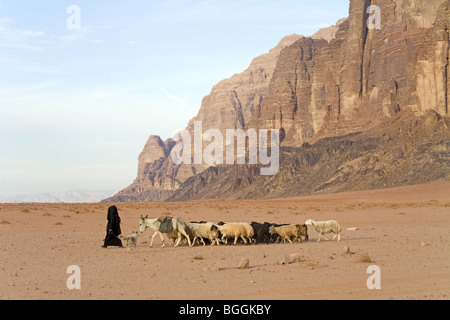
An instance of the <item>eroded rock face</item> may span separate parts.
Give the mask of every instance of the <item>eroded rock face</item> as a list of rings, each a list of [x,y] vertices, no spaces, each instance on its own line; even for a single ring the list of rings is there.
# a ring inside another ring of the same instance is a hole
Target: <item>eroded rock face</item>
[[[437,19],[433,27],[427,31],[424,44],[419,52],[418,58],[415,66],[416,84],[416,90],[415,95],[417,98],[414,110],[417,113],[423,113],[430,109],[434,110],[441,115],[448,115],[450,111],[449,109],[450,93],[450,32],[450,1],[445,1],[438,9]]]
[[[299,40],[289,47],[282,51],[271,83],[269,87],[269,93],[262,103],[257,108],[253,118],[250,122],[249,127],[255,128],[280,129],[286,132],[287,141],[292,141],[301,145],[307,137],[313,137],[313,125],[311,107],[312,87],[314,72],[314,68],[320,50],[328,44],[325,40],[314,40],[310,38],[305,38]]]
[[[188,130],[192,130],[195,121],[202,121],[204,130],[207,130],[212,128],[221,130],[232,129],[244,129],[248,123],[256,107],[262,102],[268,91],[269,85],[281,51],[299,39],[304,37],[295,34],[286,37],[281,40],[278,45],[269,52],[254,59],[248,69],[241,73],[221,82],[214,87],[209,95],[204,98],[198,115],[188,123]]]
[[[246,71],[216,85],[209,96],[204,98],[198,116],[191,120],[187,128],[192,131],[194,121],[202,121],[204,131],[213,128],[221,130],[230,129],[280,129],[283,147],[299,147],[313,144],[320,140],[363,132],[380,132],[372,129],[385,124],[405,114],[421,117],[426,116],[429,124],[449,117],[450,86],[450,0],[350,0],[349,17],[309,38],[295,35],[284,38],[279,45],[268,53],[255,59]],[[185,188],[184,195],[203,194],[198,197],[209,197],[222,192],[220,186],[214,185],[218,169],[202,165],[174,165],[167,157],[174,145],[154,137],[148,142],[139,159],[138,177],[134,183],[110,200],[164,200],[188,183],[193,183],[196,190]],[[231,189],[239,185],[247,185],[246,192],[263,180],[259,175],[259,171],[249,166],[227,171],[226,180]],[[337,176],[324,184],[323,190],[334,191],[344,191],[358,183],[362,189],[367,187],[366,180],[347,182],[349,176]],[[269,193],[277,194],[284,182],[298,167],[294,165],[287,171],[281,168],[280,173],[271,180]],[[367,10],[371,5],[380,7],[380,28],[368,28],[367,22],[375,13]],[[394,138],[383,136],[370,141],[367,145],[360,141],[361,148],[378,148],[377,144],[386,144]],[[405,151],[399,147],[392,151],[393,161],[405,158]],[[367,156],[358,166],[370,163],[376,167],[377,158]],[[294,161],[314,162],[314,154],[323,154],[318,152]],[[334,168],[349,173],[356,161],[347,166]],[[408,183],[425,180],[419,176],[407,178]],[[191,178],[207,169],[203,177],[199,180]],[[417,175],[426,174],[425,169],[416,171]],[[439,130],[448,131],[448,126],[442,125]],[[403,143],[414,143],[418,138],[408,140]],[[424,135],[424,130],[414,133]],[[391,185],[388,180],[382,185]],[[324,174],[324,169],[316,174]],[[380,187],[373,183],[369,186]],[[206,182],[208,189],[203,189]]]
[[[282,129],[287,134],[283,144],[290,146],[300,146],[305,142],[313,142],[320,138],[331,136],[337,136],[367,129],[395,115],[402,109],[411,109],[418,115],[423,115],[429,110],[433,110],[442,115],[448,115],[449,88],[449,1],[442,0],[424,1],[392,1],[388,0],[370,1],[350,1],[350,12],[349,19],[341,23],[334,39],[327,43],[322,40],[308,39],[301,39],[281,52],[267,96],[255,111],[250,127]],[[369,29],[366,23],[369,18],[367,8],[372,4],[380,7],[381,29]]]
[[[187,129],[193,134],[194,121],[202,121],[203,132],[212,128],[221,130],[225,133],[225,129],[241,129],[245,128],[254,110],[267,94],[269,85],[281,50],[289,46],[297,40],[303,38],[303,36],[293,34],[282,39],[277,46],[268,53],[255,58],[247,70],[217,84],[212,90],[209,96],[204,98],[198,115],[189,122]],[[175,144],[171,139],[164,142],[158,136],[151,136],[139,157],[138,172],[136,180],[129,186],[113,197],[105,200],[109,202],[122,201],[164,201],[189,178],[207,169],[208,165],[174,165],[170,157],[170,153]]]
[[[211,167],[200,174],[190,178],[171,196],[170,201],[183,201],[220,198],[233,199],[258,199],[281,198],[318,194],[387,188],[447,180],[450,179],[450,138],[449,121],[432,110],[421,116],[417,116],[410,110],[404,110],[379,125],[368,130],[339,137],[332,137],[321,139],[313,144],[306,144],[301,147],[281,147],[280,170],[275,176],[261,176],[259,166],[241,165]]]
[[[326,28],[321,29],[311,36],[312,39],[317,39],[315,40],[323,39],[329,42],[334,39],[336,38],[336,34],[341,24],[348,20],[347,18],[344,18],[339,20],[336,24]]]
[[[146,176],[149,166],[162,159],[166,159],[168,155],[171,148],[170,147],[169,143],[165,144],[159,136],[151,136],[148,140],[143,150],[139,156],[138,161],[138,179],[142,179]]]

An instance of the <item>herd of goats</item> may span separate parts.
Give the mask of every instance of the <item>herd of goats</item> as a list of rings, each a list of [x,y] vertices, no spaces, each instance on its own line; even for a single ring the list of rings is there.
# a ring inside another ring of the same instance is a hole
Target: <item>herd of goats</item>
[[[327,234],[334,234],[333,240],[337,237],[339,242],[342,229],[339,223],[333,220],[329,221],[315,221],[311,219],[307,220],[304,225],[295,224],[282,225],[265,222],[263,224],[255,222],[249,223],[231,223],[221,222],[217,224],[206,222],[185,222],[182,218],[163,216],[157,219],[152,219],[141,216],[139,223],[140,229],[129,236],[119,236],[122,240],[126,241],[127,250],[136,249],[137,240],[139,233],[144,233],[148,227],[155,231],[151,239],[150,247],[152,247],[154,239],[158,234],[162,242],[162,247],[166,246],[163,234],[166,234],[171,245],[175,247],[179,246],[182,241],[186,241],[189,246],[194,246],[198,242],[205,246],[207,242],[212,245],[228,244],[229,238],[234,239],[234,246],[241,240],[245,244],[275,243],[282,241],[283,243],[297,241],[301,243],[303,236],[308,242],[308,226],[312,226],[319,235],[318,242],[323,237]]]

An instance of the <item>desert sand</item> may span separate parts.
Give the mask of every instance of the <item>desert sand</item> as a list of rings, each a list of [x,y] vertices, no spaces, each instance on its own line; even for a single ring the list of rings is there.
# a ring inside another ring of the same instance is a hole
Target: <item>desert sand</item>
[[[105,233],[108,204],[0,204],[0,299],[76,300],[81,299],[211,300],[259,300],[342,299],[450,299],[450,181],[431,184],[391,189],[262,201],[243,201],[222,200],[173,203],[116,203],[122,220],[122,232],[127,235],[138,228],[140,215],[156,217],[166,214],[181,217],[187,221],[197,220],[239,222],[303,223],[310,218],[317,220],[338,220],[343,227],[342,241],[317,241],[318,235],[313,229],[309,229],[310,242],[290,244],[251,245],[162,248],[160,240],[156,238],[154,248],[149,247],[149,230],[140,236],[136,251],[132,252],[118,248],[101,249]],[[372,265],[379,266],[381,273],[381,290],[369,290],[367,268]],[[65,273],[70,265],[79,266],[81,274],[81,289],[69,290],[66,283],[71,274]],[[290,254],[297,254],[301,260],[284,266],[276,263],[281,257]],[[250,268],[241,270],[236,267],[244,256],[250,260]],[[343,251],[345,246],[350,247],[350,254]]]

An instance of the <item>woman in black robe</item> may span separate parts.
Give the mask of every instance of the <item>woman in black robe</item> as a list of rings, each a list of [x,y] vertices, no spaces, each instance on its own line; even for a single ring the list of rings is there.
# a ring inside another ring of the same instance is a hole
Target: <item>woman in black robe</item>
[[[108,210],[108,214],[107,219],[108,221],[106,231],[107,233],[104,242],[103,248],[107,248],[109,246],[114,246],[123,247],[121,240],[117,237],[121,234],[120,224],[121,220],[119,216],[118,211],[116,206],[111,206]]]

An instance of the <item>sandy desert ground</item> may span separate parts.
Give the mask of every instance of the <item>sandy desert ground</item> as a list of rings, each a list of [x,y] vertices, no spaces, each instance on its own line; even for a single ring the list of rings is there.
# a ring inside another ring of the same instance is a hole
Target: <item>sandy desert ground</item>
[[[160,239],[156,239],[154,248],[149,247],[150,230],[140,236],[136,252],[128,253],[126,249],[100,247],[105,235],[106,215],[109,204],[0,204],[0,299],[150,299],[173,300],[200,299],[215,300],[380,299],[450,299],[450,181],[432,184],[392,189],[263,201],[234,201],[224,200],[181,203],[125,203],[117,204],[122,221],[122,230],[125,235],[137,229],[140,215],[155,217],[165,214],[181,217],[188,221],[197,220],[246,222],[303,223],[309,218],[320,220],[337,219],[344,228],[341,242],[317,241],[317,233],[310,228],[310,241],[305,243],[239,246],[160,248]],[[378,265],[381,271],[381,290],[368,290],[367,285],[367,268],[371,265]],[[68,277],[67,268],[72,265],[79,266],[81,273],[81,290],[69,290],[66,284]],[[299,254],[301,261],[287,265],[278,265],[277,261],[284,255]],[[242,270],[236,268],[243,257],[249,258],[250,268]],[[351,254],[342,253],[344,246],[349,246]],[[355,232],[345,230],[356,226]]]

